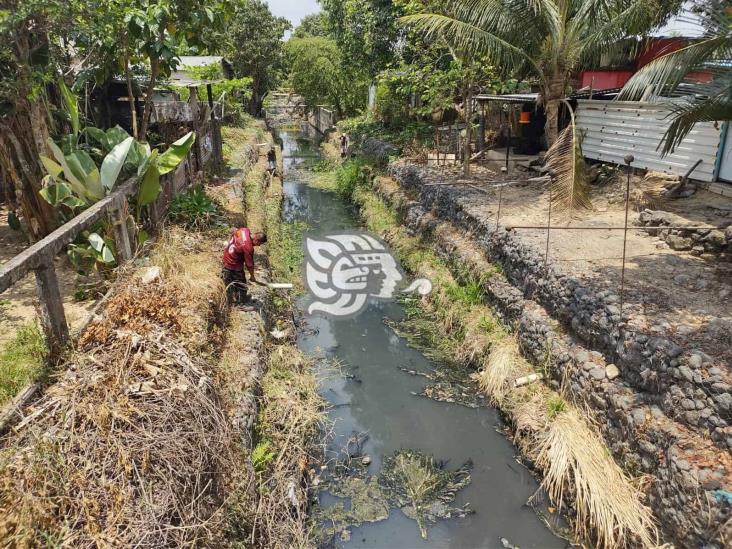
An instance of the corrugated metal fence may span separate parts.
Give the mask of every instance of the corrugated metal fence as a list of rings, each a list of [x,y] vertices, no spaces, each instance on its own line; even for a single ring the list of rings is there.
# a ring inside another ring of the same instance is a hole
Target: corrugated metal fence
[[[604,161],[622,165],[627,154],[635,156],[634,167],[683,175],[701,158],[701,163],[694,171],[691,178],[709,183],[714,180],[715,167],[721,139],[721,128],[715,128],[714,123],[698,123],[673,154],[662,157],[658,146],[670,123],[669,110],[662,105],[653,103],[597,100],[578,100],[577,124],[584,136],[582,147],[585,158]]]

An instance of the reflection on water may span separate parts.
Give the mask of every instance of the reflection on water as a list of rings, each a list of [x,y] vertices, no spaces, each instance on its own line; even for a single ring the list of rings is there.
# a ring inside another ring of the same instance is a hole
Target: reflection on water
[[[341,449],[354,431],[369,434],[362,451],[371,457],[369,472],[377,475],[383,458],[400,449],[415,449],[446,462],[449,469],[455,469],[470,459],[473,463],[472,483],[459,493],[455,503],[459,506],[469,502],[475,513],[465,518],[442,521],[429,527],[429,540],[421,540],[416,523],[397,510],[392,510],[387,520],[355,528],[346,547],[393,548],[453,547],[457,548],[502,547],[501,537],[522,548],[562,548],[566,543],[552,535],[539,518],[525,503],[537,488],[537,482],[514,458],[516,450],[496,429],[502,423],[496,411],[490,408],[472,409],[455,404],[444,404],[416,396],[426,384],[425,378],[411,376],[401,371],[400,367],[418,371],[434,370],[434,364],[408,345],[384,324],[384,318],[399,319],[402,308],[395,303],[374,303],[356,318],[307,317],[307,329],[300,334],[299,345],[304,352],[340,360],[350,376],[329,376],[322,382],[322,394],[334,406],[329,415],[335,422],[335,439],[330,447],[334,454]],[[355,213],[333,193],[313,188],[297,181],[288,180],[287,171],[304,156],[313,156],[317,151],[310,142],[297,139],[296,135],[281,133],[285,157],[285,220],[306,222],[315,234],[359,227]],[[332,504],[334,498],[322,494],[321,504]]]

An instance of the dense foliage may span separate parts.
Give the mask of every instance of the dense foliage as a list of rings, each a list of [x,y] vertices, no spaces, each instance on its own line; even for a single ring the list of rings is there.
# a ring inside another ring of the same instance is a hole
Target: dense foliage
[[[340,116],[354,114],[366,104],[369,82],[362,78],[357,71],[347,65],[335,40],[331,38],[307,36],[303,38],[292,38],[287,44],[286,50],[290,74],[289,81],[292,88],[304,98],[308,105],[332,105]]]
[[[233,17],[228,23],[223,39],[223,52],[232,64],[237,77],[247,77],[252,79],[252,95],[250,103],[250,113],[256,116],[260,113],[264,99],[269,91],[275,88],[281,81],[284,75],[283,52],[283,39],[285,32],[292,27],[287,19],[273,16],[266,3],[261,0],[239,0]]]

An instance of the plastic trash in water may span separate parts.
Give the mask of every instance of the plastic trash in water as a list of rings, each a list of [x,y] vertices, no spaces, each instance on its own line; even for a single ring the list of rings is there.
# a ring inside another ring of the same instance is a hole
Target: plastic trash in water
[[[290,283],[268,283],[267,286],[271,289],[293,289],[294,285]]]

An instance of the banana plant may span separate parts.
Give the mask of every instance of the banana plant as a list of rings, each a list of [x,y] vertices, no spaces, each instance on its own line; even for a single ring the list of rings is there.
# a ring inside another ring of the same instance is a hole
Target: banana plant
[[[47,173],[40,194],[51,205],[70,211],[73,215],[99,201],[113,191],[123,173],[138,178],[139,186],[136,202],[138,219],[143,208],[156,200],[161,192],[160,177],[174,170],[187,156],[195,140],[195,135],[192,131],[171,145],[161,154],[146,143],[138,142],[119,126],[105,130],[93,127],[81,129],[78,106],[73,94],[61,80],[59,86],[68,112],[72,133],[64,136],[56,142],[49,138],[47,144],[53,158],[43,155],[39,157]],[[88,232],[83,235],[89,244],[69,246],[69,254],[76,265],[82,259],[92,259],[97,263],[109,264],[115,262],[113,243],[96,232]],[[99,167],[88,151],[103,158]],[[86,139],[86,145],[79,144],[82,134]],[[91,149],[92,141],[100,149]]]

